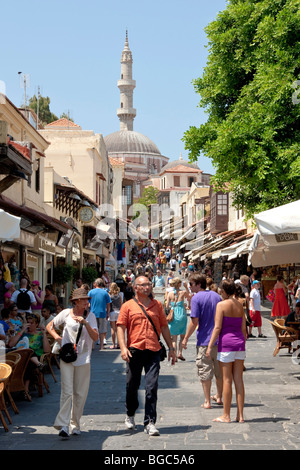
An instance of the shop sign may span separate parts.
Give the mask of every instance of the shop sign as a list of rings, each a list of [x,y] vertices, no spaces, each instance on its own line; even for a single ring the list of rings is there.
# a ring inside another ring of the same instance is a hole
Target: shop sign
[[[56,245],[53,241],[43,237],[39,237],[39,250],[50,254],[55,255],[55,249]]]
[[[296,233],[281,233],[279,234],[275,234],[275,238],[277,243],[283,243],[289,242],[298,241],[298,234]]]

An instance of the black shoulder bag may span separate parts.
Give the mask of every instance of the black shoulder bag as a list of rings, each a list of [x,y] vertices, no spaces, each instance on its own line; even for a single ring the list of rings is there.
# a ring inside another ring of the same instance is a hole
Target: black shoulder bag
[[[143,312],[146,316],[152,325],[153,328],[157,336],[159,344],[160,344],[161,348],[159,352],[160,352],[160,361],[164,361],[166,359],[167,355],[166,349],[160,338],[154,325],[151,319],[147,313],[143,306],[140,305],[136,299],[137,298],[133,298],[134,301],[139,305]]]
[[[81,333],[82,332],[83,324],[80,324],[77,335],[75,344],[71,343],[67,343],[62,346],[60,350],[59,355],[60,359],[67,363],[75,362],[77,358],[78,353],[77,348],[77,344],[78,344]],[[84,311],[84,313],[83,317],[86,318],[87,316],[87,311]]]

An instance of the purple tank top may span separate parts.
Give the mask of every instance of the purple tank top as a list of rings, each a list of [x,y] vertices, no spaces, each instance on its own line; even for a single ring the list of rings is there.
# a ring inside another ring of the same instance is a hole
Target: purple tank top
[[[221,331],[219,336],[218,343],[218,352],[243,351],[245,351],[245,338],[242,332],[242,317],[223,317],[223,322]]]

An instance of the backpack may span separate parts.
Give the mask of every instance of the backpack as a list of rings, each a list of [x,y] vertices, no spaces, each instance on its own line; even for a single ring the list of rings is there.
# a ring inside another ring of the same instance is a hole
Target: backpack
[[[17,307],[21,310],[26,310],[30,309],[31,305],[31,299],[28,293],[29,288],[28,290],[24,291],[19,290],[19,293],[17,297],[17,303],[16,301]]]

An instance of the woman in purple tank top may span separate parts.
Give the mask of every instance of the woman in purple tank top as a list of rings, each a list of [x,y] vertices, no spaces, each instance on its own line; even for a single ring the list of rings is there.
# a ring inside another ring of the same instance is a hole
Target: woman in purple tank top
[[[240,422],[244,422],[243,412],[244,404],[244,389],[243,374],[245,354],[245,346],[247,330],[246,329],[246,320],[243,308],[241,304],[235,297],[235,292],[236,288],[234,282],[225,280],[221,285],[223,301],[217,304],[215,318],[215,325],[207,351],[207,356],[209,356],[212,347],[218,338],[218,358],[221,367],[223,380],[223,415],[213,420],[214,421],[227,423],[231,421],[230,417],[230,413],[232,397],[232,382],[234,382],[236,391],[237,411],[236,421]]]

